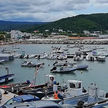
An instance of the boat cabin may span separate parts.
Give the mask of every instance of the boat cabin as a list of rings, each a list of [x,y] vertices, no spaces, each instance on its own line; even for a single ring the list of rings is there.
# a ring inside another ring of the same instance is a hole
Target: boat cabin
[[[14,56],[9,54],[0,54],[0,60],[9,61],[14,60]]]
[[[82,81],[74,80],[68,80],[68,89],[70,94],[74,96],[77,96],[82,95]]]
[[[46,75],[46,80],[47,78],[46,83],[48,83],[49,86],[53,85],[55,79],[53,75]]]

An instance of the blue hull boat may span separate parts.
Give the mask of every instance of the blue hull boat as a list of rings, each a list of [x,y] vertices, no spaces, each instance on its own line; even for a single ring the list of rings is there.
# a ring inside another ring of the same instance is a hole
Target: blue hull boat
[[[13,78],[14,74],[8,74],[6,75],[0,76],[0,84],[4,83],[8,83],[8,82],[13,80]]]

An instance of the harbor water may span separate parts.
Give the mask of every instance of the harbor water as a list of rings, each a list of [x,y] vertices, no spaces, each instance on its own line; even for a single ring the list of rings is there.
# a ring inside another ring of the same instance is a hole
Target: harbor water
[[[74,80],[72,79],[79,80],[83,81],[83,85],[86,89],[90,83],[96,83],[98,87],[106,91],[108,91],[108,59],[106,56],[106,61],[104,62],[98,62],[96,61],[92,62],[84,60],[83,61],[79,61],[78,64],[87,64],[89,69],[84,71],[78,70],[73,73],[74,72],[67,74],[53,74],[54,75],[56,80],[61,84],[68,81],[69,80]],[[44,75],[51,74],[53,73],[50,73],[50,70],[53,66],[54,60],[40,59],[39,60],[34,58],[32,59],[21,59],[17,58],[13,61],[11,61],[4,64],[0,64],[0,75],[6,74],[6,72],[5,67],[9,67],[9,71],[10,73],[14,73],[15,75],[14,81],[11,83],[18,82],[23,82],[27,80],[33,81],[35,76],[35,68],[33,68],[21,67],[21,65],[25,60],[30,61],[32,61],[34,63],[40,63],[44,62],[45,63],[44,67],[39,69],[38,72],[38,74],[36,76],[36,84],[40,84],[44,83],[47,79]],[[4,48],[15,50],[16,52],[21,54],[23,51],[27,54],[38,54],[46,52],[46,53],[50,53],[52,45],[53,46],[58,46],[64,48],[67,46],[65,44],[61,45],[63,44],[18,44],[16,45],[10,45],[0,46],[0,51]],[[69,48],[69,53],[73,54],[75,50],[78,50],[75,48]],[[108,50],[108,46],[106,45],[102,45],[98,47],[102,47],[106,50]],[[67,60],[69,61],[73,61],[73,59],[71,58]],[[88,46],[86,45],[88,47],[94,47],[91,45],[92,46],[88,45]]]

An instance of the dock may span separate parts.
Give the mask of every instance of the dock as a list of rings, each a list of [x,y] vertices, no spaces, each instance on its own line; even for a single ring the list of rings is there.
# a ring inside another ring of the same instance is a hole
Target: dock
[[[9,92],[6,94],[3,93],[6,92],[2,89],[0,89],[0,90],[2,94],[2,99],[0,105],[1,106],[5,103],[10,99],[14,97],[14,96],[18,96],[16,94]]]

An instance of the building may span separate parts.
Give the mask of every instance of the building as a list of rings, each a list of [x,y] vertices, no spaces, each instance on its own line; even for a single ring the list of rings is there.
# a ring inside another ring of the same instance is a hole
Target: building
[[[84,35],[90,35],[90,32],[87,30],[85,30],[83,31]]]
[[[31,33],[22,32],[18,30],[11,30],[10,35],[11,33],[11,39],[17,40],[22,38],[26,38],[27,36],[27,38],[31,36]]]

